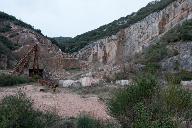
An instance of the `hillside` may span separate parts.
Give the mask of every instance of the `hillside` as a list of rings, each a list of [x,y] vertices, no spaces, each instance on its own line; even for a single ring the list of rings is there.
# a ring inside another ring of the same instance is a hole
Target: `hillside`
[[[108,24],[102,26],[96,29],[85,33],[77,36],[73,38],[65,40],[66,39],[64,36],[63,40],[57,40],[59,44],[59,45],[63,52],[70,53],[76,52],[83,48],[87,45],[97,40],[102,39],[109,36],[113,35],[120,31],[122,29],[124,29],[139,21],[143,20],[145,17],[155,12],[157,12],[163,9],[167,6],[172,2],[176,0],[159,0],[161,1],[156,1],[150,2],[147,6],[142,8],[137,12],[130,14],[132,15],[127,15],[126,17],[122,17]],[[57,37],[56,39],[58,39]]]
[[[17,19],[13,16],[7,14],[3,12],[0,12],[0,61],[1,65],[4,65],[0,68],[4,69],[9,68],[13,68],[18,61],[24,56],[33,45],[38,44],[40,51],[39,55],[40,59],[40,64],[41,68],[46,67],[47,69],[51,69],[52,65],[54,65],[54,63],[48,60],[57,56],[62,55],[62,53],[58,47],[51,41],[51,39],[44,36],[39,29],[35,29],[30,25],[22,21]]]

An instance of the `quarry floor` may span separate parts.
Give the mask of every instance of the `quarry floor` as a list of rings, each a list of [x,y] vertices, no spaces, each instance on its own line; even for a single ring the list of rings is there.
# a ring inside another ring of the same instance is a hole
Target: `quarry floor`
[[[34,84],[23,85],[11,87],[1,87],[0,90],[0,101],[4,97],[10,95],[14,95],[18,92],[20,91],[24,92],[27,96],[31,98],[34,103],[34,108],[38,109],[42,111],[50,111],[54,112],[60,116],[64,118],[65,117],[76,117],[80,115],[82,113],[86,113],[91,115],[99,119],[106,120],[110,119],[111,117],[109,116],[106,104],[96,95],[83,95],[79,94],[74,91],[70,91],[69,89],[61,88],[57,88],[56,92],[54,92],[45,87],[39,86],[38,84],[32,83]],[[43,87],[45,91],[40,91]]]

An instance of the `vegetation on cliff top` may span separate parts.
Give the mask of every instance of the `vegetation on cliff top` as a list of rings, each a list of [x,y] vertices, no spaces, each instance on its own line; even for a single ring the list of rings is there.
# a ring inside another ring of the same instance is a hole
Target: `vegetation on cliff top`
[[[20,20],[19,20],[15,17],[7,14],[1,11],[0,12],[0,22],[5,21],[10,21],[16,25],[22,26],[22,27],[26,28],[31,29],[40,34],[41,34],[41,30],[37,29],[34,29],[34,27]]]
[[[62,51],[70,53],[76,52],[78,51],[90,43],[92,43],[92,42],[103,38],[109,36],[116,34],[120,30],[130,26],[131,25],[140,21],[152,13],[155,12],[159,11],[163,9],[167,6],[172,2],[176,0],[164,0],[156,1],[158,0],[151,2],[147,5],[148,6],[142,8],[137,12],[130,15],[128,15],[125,17],[121,17],[120,19],[116,20],[111,23],[104,25],[96,29],[85,33],[77,36],[73,38],[67,38],[63,37],[57,38],[55,39],[57,40],[59,45],[62,50]]]

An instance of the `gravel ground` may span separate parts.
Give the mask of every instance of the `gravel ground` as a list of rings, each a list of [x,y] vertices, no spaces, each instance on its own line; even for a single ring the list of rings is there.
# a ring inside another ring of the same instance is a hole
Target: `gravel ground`
[[[0,100],[5,96],[9,95],[13,95],[17,93],[20,89],[23,92],[25,92],[27,96],[31,98],[34,102],[34,108],[36,108],[42,111],[51,111],[56,112],[59,116],[64,117],[75,117],[82,113],[87,113],[99,119],[105,120],[109,120],[111,118],[107,113],[107,108],[105,104],[101,101],[99,100],[97,96],[86,97],[82,97],[76,93],[70,92],[62,88],[58,88],[58,89],[55,94],[50,91],[44,92],[40,92],[40,91],[43,87],[35,85],[27,85],[25,86],[18,86],[12,87],[0,88]]]

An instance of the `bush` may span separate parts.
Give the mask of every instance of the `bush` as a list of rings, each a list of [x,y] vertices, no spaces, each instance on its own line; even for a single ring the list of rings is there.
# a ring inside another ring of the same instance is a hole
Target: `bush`
[[[157,63],[147,63],[144,69],[144,71],[150,73],[154,74],[158,72],[160,69],[161,68],[159,64]]]
[[[38,33],[41,34],[42,34],[40,30],[38,29],[34,29],[34,27],[20,20],[16,19],[16,17],[12,16],[0,11],[0,21],[11,21],[16,25],[18,25],[25,28],[33,30]]]
[[[180,40],[185,41],[191,41],[192,39],[192,34],[191,36],[192,28],[192,20],[189,20],[185,21],[182,25],[178,25],[169,31],[163,36],[161,40],[168,43],[174,43],[172,42],[182,41]]]
[[[180,85],[172,85],[168,87],[163,93],[163,98],[165,99],[163,99],[169,112],[171,112],[175,114],[175,113],[180,112],[187,111],[191,109],[192,110],[191,106],[192,104],[192,93],[187,90],[183,89]]]
[[[29,79],[23,76],[15,76],[3,74],[1,74],[0,77],[0,86],[10,86],[20,84],[28,83],[31,81]]]
[[[1,28],[0,29],[1,34],[2,33],[9,32],[11,30],[11,26],[9,25],[5,25]]]
[[[139,77],[136,81],[136,84],[127,88],[127,89],[116,94],[110,102],[109,104],[109,108],[112,114],[119,119],[119,120],[122,124],[124,126],[130,125],[134,120],[134,114],[135,116],[134,110],[134,106],[138,103],[146,99],[151,99],[157,85],[158,85],[154,76],[150,75],[146,75],[149,77],[142,77],[144,76]]]
[[[77,128],[100,128],[100,124],[99,121],[98,121],[91,117],[87,115],[84,115],[80,116],[77,120]]]
[[[4,98],[0,104],[0,127],[3,128],[46,128],[55,121],[55,120],[59,118],[53,114],[49,113],[43,113],[37,110],[35,110],[32,108],[32,104],[33,104],[31,100],[24,95],[26,94],[20,93],[16,94],[18,95],[12,96],[8,96]]]
[[[180,86],[169,86],[165,88],[159,88],[159,87],[154,77],[148,75],[148,77],[138,77],[136,84],[130,87],[125,90],[115,94],[111,101],[110,100],[109,106],[111,113],[118,119],[121,124],[123,128],[131,127],[132,128],[180,128],[182,124],[185,120],[186,124],[184,127],[189,124],[192,119],[192,93],[189,91],[184,89]]]
[[[166,80],[169,82],[167,83],[174,84],[180,84],[181,81],[188,81],[192,80],[192,73],[184,70],[181,71],[177,73],[170,73],[166,74]]]
[[[158,42],[157,44],[153,45],[147,49],[147,51],[145,55],[146,61],[152,63],[161,61],[162,59],[168,56],[168,49],[167,49],[165,44],[163,43]]]
[[[88,115],[84,115],[86,114],[79,116],[77,119],[77,128],[119,128],[121,127],[117,124],[113,122],[114,123],[107,122],[109,123],[102,123],[101,121],[97,120],[92,117]]]

